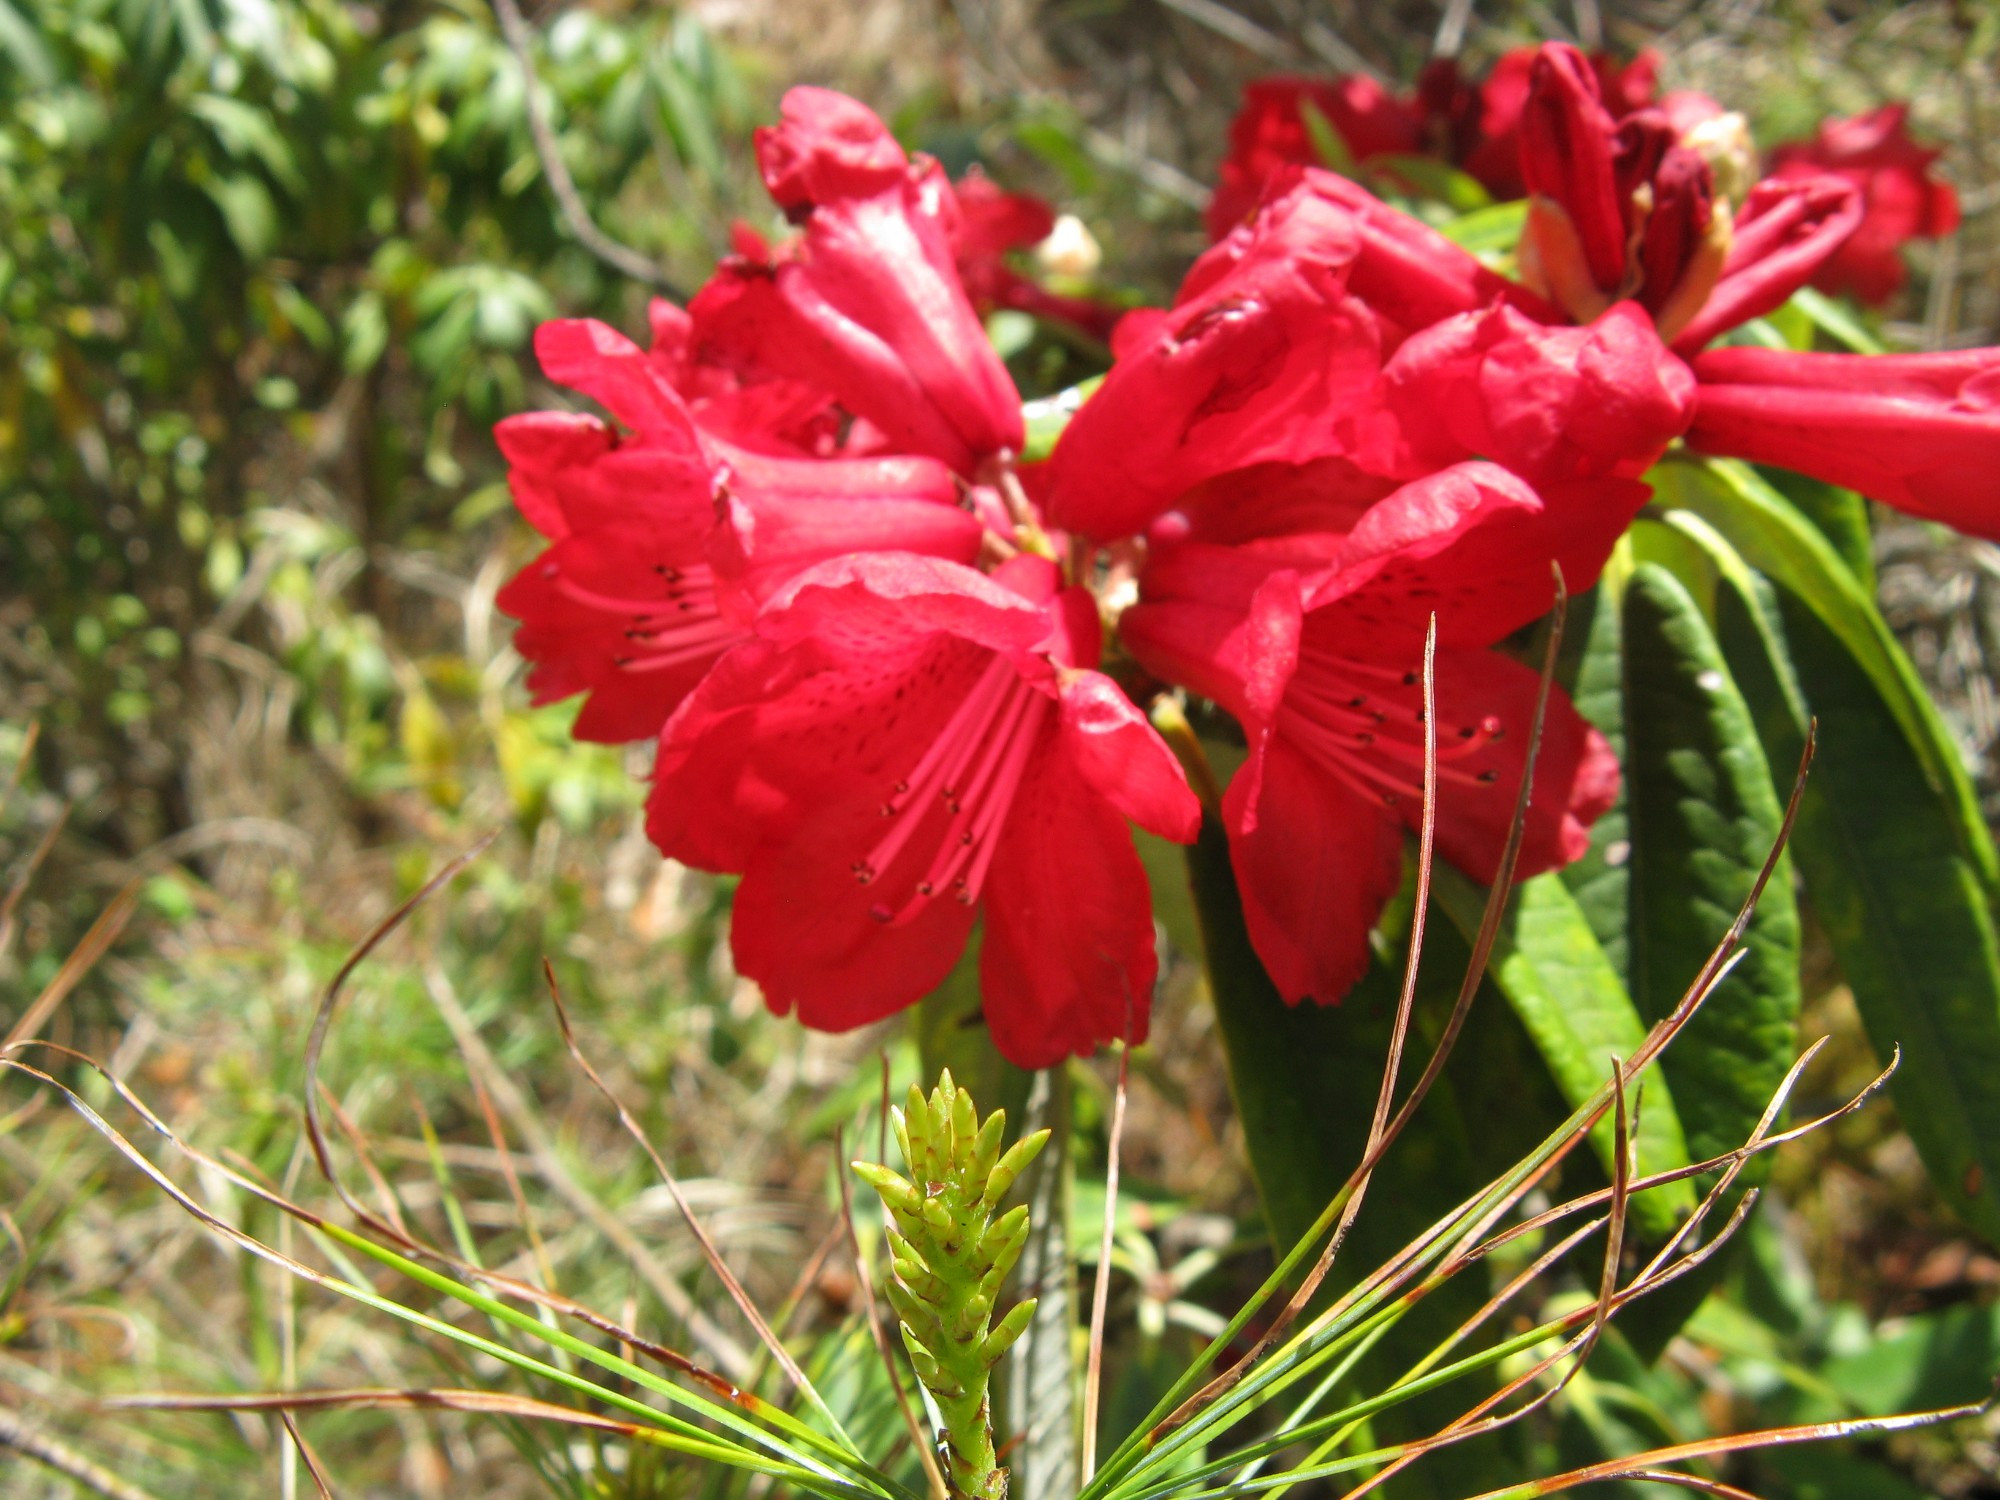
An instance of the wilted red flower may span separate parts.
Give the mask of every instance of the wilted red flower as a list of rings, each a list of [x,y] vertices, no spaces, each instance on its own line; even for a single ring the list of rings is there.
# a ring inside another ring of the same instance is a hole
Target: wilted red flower
[[[1156,965],[1149,890],[1123,820],[1183,842],[1194,837],[1200,810],[1170,752],[1118,688],[1098,671],[1097,606],[1084,590],[1061,587],[1053,564],[1022,556],[990,576],[925,558],[865,554],[828,563],[798,578],[758,616],[754,640],[726,656],[672,720],[662,740],[648,830],[664,852],[710,869],[742,871],[731,930],[738,968],[761,985],[771,1007],[821,1029],[850,1029],[912,1004],[950,972],[983,908],[982,989],[986,1019],[1001,1053],[1024,1067],[1046,1066],[1112,1037],[1144,1038]]]
[[[573,732],[581,739],[618,742],[651,737],[722,653],[741,639],[760,599],[791,575],[824,558],[862,549],[897,548],[970,562],[980,546],[981,527],[958,503],[958,483],[942,465],[928,458],[804,459],[753,453],[706,432],[654,359],[601,323],[576,321],[544,324],[536,333],[537,352],[548,377],[597,400],[624,428],[582,413],[537,412],[506,419],[495,429],[521,513],[553,543],[499,592],[499,607],[521,621],[515,646],[533,665],[528,684],[536,703],[588,694]]]
[[[1953,186],[1931,174],[1942,149],[1919,146],[1907,131],[1908,105],[1898,101],[1861,115],[1825,121],[1811,140],[1778,146],[1773,154],[1773,176],[1780,179],[1830,173],[1851,182],[1861,195],[1861,224],[1815,275],[1814,285],[1833,294],[1851,294],[1865,303],[1887,302],[1907,279],[1900,247],[1911,239],[1941,237],[1957,228],[1961,212]]]
[[[758,158],[771,196],[803,230],[767,260],[731,256],[690,304],[696,346],[705,360],[725,366],[742,363],[817,386],[878,430],[897,451],[930,454],[967,476],[1022,445],[1020,400],[959,280],[954,244],[957,201],[937,162],[908,157],[876,116],[858,102],[827,90],[796,87],[783,100],[781,124],[757,131]]]
[[[2000,534],[2000,348],[1934,354],[1878,356],[1725,348],[1699,354],[1692,363],[1701,381],[1687,442],[1698,450],[1771,464],[1847,487],[1908,512],[1993,540]]]
[[[1426,621],[1436,611],[1439,744],[1438,852],[1479,880],[1493,880],[1508,829],[1538,686],[1535,673],[1485,647],[1546,610],[1552,598],[1551,557],[1568,562],[1572,586],[1586,586],[1647,493],[1640,483],[1611,479],[1552,487],[1546,498],[1497,465],[1466,462],[1403,486],[1352,518],[1352,487],[1315,476],[1330,502],[1319,512],[1272,466],[1233,477],[1229,505],[1214,510],[1232,544],[1218,546],[1201,510],[1189,518],[1184,540],[1163,549],[1142,577],[1142,600],[1121,619],[1121,638],[1148,669],[1225,705],[1246,728],[1251,754],[1230,784],[1222,807],[1252,942],[1285,999],[1337,1001],[1368,966],[1368,933],[1400,879],[1404,828],[1421,816],[1424,738],[1418,670]],[[1519,868],[1530,875],[1573,861],[1587,847],[1589,826],[1616,798],[1615,755],[1557,690],[1551,699]]]

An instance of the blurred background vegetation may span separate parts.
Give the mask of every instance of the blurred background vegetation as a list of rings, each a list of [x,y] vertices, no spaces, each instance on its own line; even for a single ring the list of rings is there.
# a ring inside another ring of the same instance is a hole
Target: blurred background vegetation
[[[553,398],[525,353],[539,319],[588,313],[639,333],[651,292],[580,245],[537,155],[522,68],[482,0],[0,0],[0,779],[21,768],[0,812],[0,1034],[57,992],[41,1033],[103,1057],[183,1132],[280,1183],[300,1180],[300,1057],[318,993],[357,939],[446,859],[497,828],[501,838],[362,973],[324,1077],[409,1213],[539,1263],[569,1293],[676,1328],[713,1290],[663,1196],[561,1050],[539,976],[551,957],[587,1039],[679,1168],[765,1306],[792,1297],[837,1360],[855,1296],[839,1258],[812,1264],[831,1219],[832,1127],[872,1130],[884,1047],[900,1088],[917,1066],[899,1032],[827,1039],[772,1020],[728,968],[719,883],[658,861],[639,826],[646,754],[571,743],[568,706],[529,710],[493,594],[535,545],[508,502],[490,423]],[[1104,247],[1109,285],[1158,300],[1202,243],[1198,212],[1241,81],[1262,71],[1365,69],[1407,81],[1428,51],[1441,6],[1336,0],[714,0],[677,7],[606,2],[530,9],[534,66],[555,148],[595,221],[682,293],[700,284],[738,217],[770,230],[747,139],[793,81],[845,86],[957,172],[972,162],[1081,216]],[[274,1420],[86,1415],[87,1397],[123,1389],[233,1390],[444,1379],[389,1333],[219,1249],[39,1095],[0,1092],[0,1466],[8,1496],[89,1492],[5,1443],[20,1424],[151,1494],[298,1494],[308,1482]],[[1789,1157],[1737,1279],[1654,1370],[1612,1362],[1566,1421],[1643,1433],[1864,1412],[1959,1396],[2000,1358],[2000,1261],[1943,1218],[1892,1115],[1883,1107]],[[1932,253],[1889,331],[1910,347],[1995,342],[2000,308],[1995,12],[1978,4],[1635,3],[1471,6],[1466,48],[1476,58],[1545,34],[1664,49],[1669,84],[1706,87],[1775,140],[1894,95],[1913,98],[1918,131],[1946,142],[1967,225]],[[1119,1287],[1125,1406],[1136,1407],[1267,1257],[1192,963],[1170,968],[1153,1043],[1137,1059]],[[353,1494],[674,1494],[693,1483],[446,1413],[316,1417],[313,1442]],[[1879,535],[1883,596],[1993,794],[2000,552],[1903,523]],[[1774,1496],[2000,1495],[1990,1437],[1964,1430],[1884,1444],[1863,1465],[1791,1456],[1759,1477]],[[1809,1028],[1838,1038],[1811,1088],[1827,1098],[1873,1069],[1839,987],[1822,983]],[[1080,1182],[1102,1177],[1104,1076],[1078,1067]],[[998,329],[1030,393],[1068,366],[1027,330]],[[108,956],[70,990],[64,964],[95,922]],[[215,1211],[257,1216],[212,1184]]]

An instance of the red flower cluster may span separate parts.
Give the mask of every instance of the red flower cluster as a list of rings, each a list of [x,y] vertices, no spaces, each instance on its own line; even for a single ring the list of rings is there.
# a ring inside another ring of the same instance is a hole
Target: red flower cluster
[[[1862,205],[1862,223],[1815,277],[1814,285],[1830,293],[1851,295],[1867,303],[1886,303],[1902,286],[1907,276],[1899,248],[1911,239],[1945,236],[1957,228],[1961,211],[1954,188],[1930,174],[1940,150],[1919,146],[1907,133],[1908,105],[1893,102],[1861,116],[1827,120],[1811,140],[1780,145],[1773,153],[1772,175],[1780,179],[1831,172],[1857,187]]]
[[[959,267],[984,253],[992,295],[1001,249],[1024,235],[994,218],[1009,207],[974,185],[968,205],[933,161],[909,158],[872,113],[838,94],[800,88],[756,143],[765,183],[799,235],[727,260],[685,311],[656,303],[650,352],[596,323],[550,323],[536,337],[545,374],[596,401],[612,419],[544,411],[510,419],[497,432],[521,511],[553,544],[502,591],[537,701],[588,693],[576,734],[611,741],[660,736],[648,829],[663,852],[706,868],[743,874],[731,937],[740,970],[761,984],[771,1005],[825,1029],[853,1027],[911,1003],[944,979],[984,909],[982,972],[988,1022],[1007,1056],[1033,1067],[1145,1029],[1156,969],[1150,896],[1124,820],[1186,841],[1200,813],[1170,752],[1117,687],[1100,672],[1097,606],[1026,547],[1047,544],[1011,469],[1022,440],[1021,399],[985,337]]]
[[[2000,351],[1874,359],[1707,346],[1729,328],[1777,306],[1828,264],[1861,220],[1859,193],[1839,176],[1794,174],[1759,186],[1734,216],[1704,162],[1645,108],[1621,109],[1590,59],[1554,45],[1530,58],[1517,124],[1522,175],[1533,191],[1525,283],[1515,283],[1341,176],[1282,165],[1255,207],[1192,267],[1171,307],[1128,314],[1113,333],[1114,364],[1041,467],[1021,472],[1022,404],[976,313],[1019,296],[977,248],[1018,244],[1044,223],[979,177],[956,187],[851,99],[796,89],[756,145],[766,184],[799,233],[726,260],[684,311],[659,303],[648,352],[595,323],[552,323],[537,338],[544,369],[611,417],[534,412],[500,427],[518,503],[552,544],[503,593],[538,701],[585,692],[579,736],[660,739],[648,831],[667,855],[742,877],[731,936],[739,966],[780,1010],[837,1029],[892,1013],[943,980],[982,914],[985,1016],[1003,1053],[1030,1067],[1145,1031],[1156,965],[1148,891],[1126,824],[1186,842],[1202,816],[1176,760],[1100,661],[1109,627],[1131,670],[1213,700],[1241,723],[1249,750],[1220,807],[1256,949],[1287,999],[1337,1000],[1368,963],[1368,932],[1399,880],[1405,827],[1420,811],[1425,728],[1418,666],[1427,623],[1437,627],[1438,852],[1479,879],[1493,876],[1525,758],[1535,677],[1494,647],[1550,607],[1555,572],[1586,588],[1649,493],[1640,476],[1674,442],[1794,468],[1993,535],[2000,509],[1982,482],[2000,460]],[[1618,786],[1611,749],[1557,692],[1535,769],[1521,868],[1530,875],[1576,859]]]
[[[1270,183],[1288,167],[1360,164],[1417,152],[1451,163],[1480,182],[1497,200],[1590,200],[1591,217],[1574,225],[1583,243],[1569,255],[1593,274],[1567,288],[1571,299],[1607,304],[1631,290],[1625,260],[1632,232],[1631,190],[1643,180],[1657,190],[1639,257],[1651,272],[1649,309],[1672,317],[1673,278],[1663,274],[1662,260],[1695,277],[1681,300],[1697,302],[1730,226],[1717,220],[1717,198],[1742,198],[1755,164],[1739,119],[1696,90],[1658,93],[1659,55],[1649,50],[1622,64],[1608,53],[1546,46],[1510,50],[1476,83],[1451,58],[1426,67],[1412,93],[1399,96],[1365,75],[1265,77],[1246,86],[1208,212],[1209,234],[1219,240],[1252,210]],[[1907,132],[1908,105],[1893,102],[1865,115],[1827,120],[1812,139],[1778,145],[1760,202],[1768,204],[1779,191],[1768,184],[1838,178],[1855,188],[1854,225],[1812,278],[1817,288],[1879,305],[1890,299],[1907,279],[1900,248],[1911,240],[1949,235],[1960,221],[1956,192],[1931,172],[1941,151],[1919,145]],[[1696,163],[1728,150],[1738,140],[1742,159],[1720,187]],[[1540,214],[1524,249],[1532,256],[1564,228]],[[1711,127],[1725,118],[1737,128],[1719,134]],[[1586,144],[1602,135],[1602,151]]]
[[[1344,166],[1330,159],[1307,114],[1315,112],[1340,149],[1356,164],[1403,154],[1429,154],[1457,166],[1503,201],[1525,196],[1519,140],[1538,48],[1526,47],[1505,52],[1482,80],[1470,80],[1452,57],[1436,60],[1425,69],[1412,93],[1400,96],[1363,74],[1323,79],[1277,76],[1251,82],[1229,131],[1228,148],[1207,215],[1211,237],[1220,239],[1255,207],[1266,186],[1287,166]],[[1619,119],[1655,104],[1660,58],[1648,50],[1625,64],[1600,51],[1585,59],[1613,116]]]

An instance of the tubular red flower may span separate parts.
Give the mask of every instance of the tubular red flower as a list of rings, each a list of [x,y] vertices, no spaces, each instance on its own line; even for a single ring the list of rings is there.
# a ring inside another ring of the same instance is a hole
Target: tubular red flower
[[[1139,660],[1157,674],[1215,698],[1239,718],[1250,740],[1250,756],[1225,794],[1224,815],[1253,944],[1285,998],[1336,1001],[1366,967],[1369,931],[1399,880],[1403,827],[1421,814],[1423,733],[1418,672],[1425,620],[1437,611],[1440,742],[1439,852],[1481,879],[1492,879],[1504,840],[1537,684],[1533,673],[1482,648],[1548,608],[1552,592],[1549,558],[1579,545],[1576,522],[1593,523],[1599,539],[1580,569],[1590,577],[1647,492],[1633,481],[1605,481],[1553,504],[1495,465],[1474,462],[1405,486],[1367,511],[1320,573],[1225,565],[1246,550],[1200,544],[1164,551],[1144,576],[1142,602],[1125,613],[1120,633]],[[1587,845],[1589,825],[1616,797],[1616,757],[1558,692],[1552,700],[1523,855],[1523,869],[1535,873],[1575,859]]]
[[[1713,170],[1700,154],[1683,143],[1665,112],[1647,107],[1617,119],[1601,100],[1599,70],[1576,48],[1549,43],[1538,54],[1521,131],[1521,165],[1531,204],[1521,246],[1522,279],[1550,296],[1579,323],[1591,320],[1620,298],[1638,300],[1670,337],[1702,304],[1721,271],[1728,248],[1729,220],[1717,214]]]
[[[1578,48],[1552,42],[1541,49],[1532,67],[1530,88],[1520,123],[1521,171],[1532,209],[1549,207],[1562,213],[1581,251],[1582,269],[1606,300],[1615,300],[1624,286],[1629,222],[1629,185],[1620,182],[1615,144],[1617,124],[1601,102],[1595,72]],[[1559,271],[1551,268],[1551,281],[1564,304]]]
[[[1144,1038],[1155,971],[1150,898],[1124,819],[1183,842],[1193,837],[1201,814],[1171,754],[1116,686],[1096,671],[1096,607],[1080,590],[1061,591],[1051,565],[1019,558],[991,578],[934,560],[878,554],[829,562],[794,581],[759,616],[756,639],[725,658],[670,722],[661,743],[648,830],[664,852],[709,868],[742,871],[731,935],[739,969],[762,986],[770,1006],[822,1029],[848,1029],[910,1005],[948,974],[983,909],[982,986],[986,1017],[1000,1051],[1021,1066],[1046,1066],[1112,1037]]]
[[[588,695],[573,731],[580,739],[618,742],[651,737],[723,652],[742,640],[757,603],[791,575],[825,558],[856,550],[893,547],[970,562],[980,545],[981,526],[956,505],[957,483],[943,466],[930,459],[816,460],[758,455],[705,434],[656,361],[601,323],[546,323],[535,338],[545,373],[604,404],[628,431],[591,416],[539,411],[508,419],[495,430],[523,516],[555,542],[499,591],[498,606],[521,622],[514,645],[532,664],[529,687],[538,704],[582,692]]]
[[[1728,348],[1704,352],[1693,361],[1700,383],[1688,444],[1701,451],[1771,464],[1850,488],[1900,509],[1988,539],[2000,539],[2000,495],[1993,478],[2000,470],[2000,348],[1925,355],[1867,356]]]
[[[1773,177],[1784,179],[1830,173],[1849,181],[1861,195],[1862,217],[1858,228],[1820,267],[1813,281],[1819,289],[1877,304],[1888,301],[1902,286],[1907,274],[1899,249],[1911,239],[1944,236],[1957,228],[1961,211],[1952,185],[1931,175],[1941,149],[1921,147],[1907,132],[1908,104],[1895,102],[1862,115],[1825,121],[1811,140],[1780,145],[1773,154]]]
[[[1780,307],[1839,249],[1860,222],[1862,206],[1854,186],[1835,177],[1822,175],[1760,181],[1752,190],[1734,226],[1733,238],[1718,281],[1698,310],[1671,341],[1675,351],[1686,356],[1729,329]]]
[[[785,95],[780,125],[757,132],[759,161],[774,199],[804,225],[800,239],[769,263],[730,258],[690,304],[697,341],[717,362],[744,361],[818,385],[877,428],[900,450],[930,454],[969,476],[994,457],[1017,451],[1023,441],[1019,399],[959,280],[953,250],[957,202],[935,161],[910,161],[877,118],[857,102],[824,89],[797,88]]]

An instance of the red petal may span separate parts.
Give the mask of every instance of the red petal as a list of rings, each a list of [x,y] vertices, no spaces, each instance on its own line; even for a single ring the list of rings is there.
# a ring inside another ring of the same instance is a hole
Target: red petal
[[[1183,843],[1192,842],[1199,830],[1201,809],[1176,758],[1143,715],[1110,678],[1092,671],[1065,674],[1060,691],[1060,752],[1089,786],[1120,814],[1161,837]]]
[[[1140,531],[1179,495],[1217,474],[1266,462],[1301,463],[1339,449],[1330,418],[1359,400],[1380,367],[1375,316],[1342,288],[1359,243],[1352,215],[1302,189],[1261,210],[1256,222],[1198,261],[1178,306],[1140,341],[1126,341],[1121,323],[1121,356],[1102,385],[1068,425],[1052,457],[1048,509],[1053,523],[1105,541]]]
[[[691,417],[679,394],[667,383],[654,361],[623,335],[595,320],[561,320],[540,324],[535,333],[536,354],[545,374],[554,381],[591,397],[631,430],[689,447],[698,446]]]
[[[1861,220],[1862,203],[1853,186],[1834,176],[1813,175],[1787,180],[1768,178],[1754,187],[1736,223],[1734,240],[1719,281],[1702,307],[1674,341],[1675,351],[1688,355],[1728,329],[1782,306],[1853,233]]]
[[[986,1019],[1000,1053],[1022,1068],[1048,1067],[1071,1055],[1086,1055],[1112,1037],[1142,1042],[1146,1034],[1157,965],[1150,891],[1123,819],[1060,753],[1038,757],[1023,782],[1003,833],[985,891],[986,921],[980,972]]]
[[[1481,882],[1494,879],[1510,824],[1531,727],[1539,677],[1521,664],[1492,651],[1439,648],[1436,659],[1436,695],[1441,766],[1436,838],[1439,854]],[[1517,874],[1522,879],[1571,863],[1588,848],[1590,826],[1615,801],[1620,771],[1609,744],[1579,715],[1562,688],[1551,689]],[[1415,714],[1423,706],[1421,684],[1383,688],[1377,695]],[[1399,798],[1398,813],[1414,827],[1421,815],[1420,798]],[[1421,765],[1396,764],[1412,782],[1421,783]],[[1497,740],[1486,739],[1481,728],[1491,719],[1504,731]],[[1476,745],[1470,753],[1444,761],[1444,755],[1462,745]]]
[[[788,90],[781,103],[781,121],[776,127],[761,127],[753,134],[759,167],[774,202],[789,211],[849,196],[868,196],[900,185],[909,164],[908,157],[878,117],[858,100],[828,89],[804,86]]]
[[[880,837],[882,821],[874,806],[835,801],[780,840],[767,843],[753,855],[734,900],[730,939],[738,970],[762,986],[768,1005],[780,1015],[795,1010],[803,1023],[819,1030],[842,1031],[877,1020],[914,1003],[944,980],[966,944],[975,916],[974,908],[947,899],[928,902],[912,921],[896,926],[871,917],[875,891],[856,882],[848,863]]]
[[[1336,558],[1336,569],[1313,591],[1313,610],[1330,609],[1361,640],[1389,628],[1420,636],[1428,617],[1435,611],[1443,643],[1487,646],[1548,611],[1554,600],[1552,561],[1560,563],[1566,585],[1572,592],[1590,587],[1619,537],[1651,494],[1639,481],[1604,479],[1554,486],[1548,498],[1497,465],[1475,462],[1455,466],[1405,486],[1373,508],[1359,523]]]
[[[1687,367],[1661,344],[1648,316],[1634,303],[1621,303],[1584,328],[1547,328],[1504,306],[1446,321],[1408,340],[1384,369],[1383,423],[1361,427],[1365,446],[1357,456],[1363,466],[1415,478],[1465,458],[1488,457],[1535,483],[1608,475],[1635,476],[1652,463],[1690,419],[1694,381]]]
[[[1310,997],[1326,1004],[1338,1001],[1370,965],[1369,930],[1400,882],[1403,838],[1399,822],[1342,783],[1326,775],[1278,738],[1253,747],[1252,761],[1239,770],[1223,801],[1232,857],[1251,941],[1278,991],[1291,1004]]]

